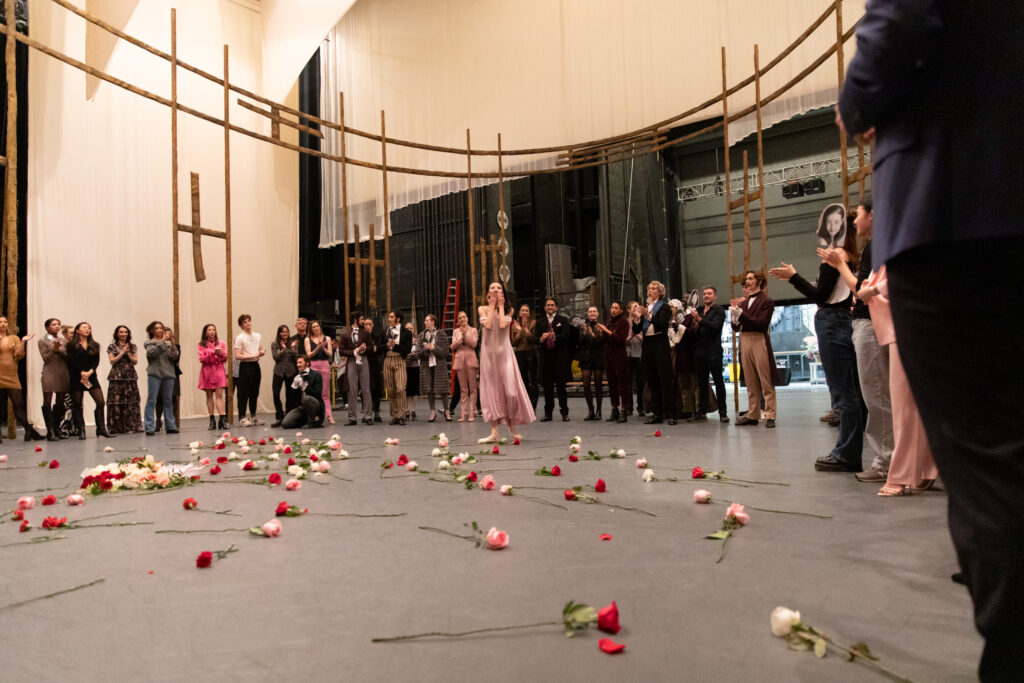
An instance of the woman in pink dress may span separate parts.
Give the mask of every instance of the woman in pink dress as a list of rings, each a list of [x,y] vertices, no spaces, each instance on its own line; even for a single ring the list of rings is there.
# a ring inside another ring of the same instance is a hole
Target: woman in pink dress
[[[482,345],[480,357],[480,400],[483,418],[491,424],[491,435],[479,440],[479,443],[493,443],[499,440],[498,426],[503,422],[507,424],[513,438],[522,439],[515,426],[530,423],[536,419],[531,400],[522,380],[511,343],[510,334],[511,315],[506,303],[504,286],[495,281],[489,287],[487,297],[488,304],[478,309]]]
[[[454,354],[452,369],[455,373],[459,383],[461,410],[461,416],[458,421],[463,422],[467,420],[473,423],[477,400],[477,372],[479,364],[475,349],[478,342],[478,330],[468,325],[468,315],[461,310],[457,316],[457,322],[454,330],[450,347]]]
[[[226,343],[219,340],[215,324],[206,324],[203,329],[198,347],[198,355],[201,366],[198,387],[206,393],[206,403],[210,421],[209,426],[210,430],[226,428],[224,398],[224,389],[227,384],[225,365],[227,360]]]

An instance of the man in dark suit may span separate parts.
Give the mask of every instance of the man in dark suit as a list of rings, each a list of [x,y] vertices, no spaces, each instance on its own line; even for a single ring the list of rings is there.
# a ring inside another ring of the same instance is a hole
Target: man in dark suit
[[[560,411],[563,421],[569,421],[566,386],[568,381],[571,362],[569,349],[570,337],[570,322],[565,316],[558,314],[558,303],[552,296],[545,299],[545,315],[539,316],[536,323],[535,331],[537,335],[541,362],[541,377],[544,393],[544,416],[541,421],[551,421],[554,408],[554,395],[557,390]]]
[[[746,413],[737,419],[736,425],[758,425],[761,414],[761,399],[764,398],[765,408],[766,428],[774,428],[776,415],[776,394],[774,389],[776,370],[770,336],[770,325],[774,309],[774,302],[764,292],[766,282],[763,277],[753,271],[746,271],[744,283],[744,297],[731,300],[730,305],[731,322],[733,329],[741,332],[740,341],[741,366],[748,393],[748,407]]]
[[[673,380],[674,376],[667,331],[672,320],[671,308],[665,300],[666,287],[658,281],[652,281],[647,287],[647,306],[639,308],[640,320],[632,325],[633,333],[642,336],[642,365],[646,378],[646,383],[650,391],[650,404],[646,406],[650,415],[645,424],[663,424],[666,410],[671,403]]]
[[[348,387],[348,419],[346,426],[357,425],[357,413],[356,402],[361,396],[363,424],[373,425],[372,397],[370,379],[370,361],[367,357],[370,340],[370,336],[363,327],[363,315],[359,312],[354,312],[351,317],[351,324],[342,330],[338,338],[339,352],[346,360],[346,375]]]
[[[380,403],[383,392],[383,356],[386,349],[383,334],[376,326],[372,317],[364,317],[364,328],[369,338],[367,345],[366,354],[370,363],[370,381],[373,416],[373,422],[378,423],[382,422],[380,415]]]
[[[696,335],[695,360],[695,371],[699,395],[699,406],[695,416],[695,421],[708,421],[706,416],[709,411],[709,392],[708,373],[715,385],[715,394],[721,423],[729,423],[724,382],[722,375],[723,355],[721,336],[726,314],[724,308],[717,304],[717,289],[709,285],[703,288],[702,295],[704,306],[694,311],[690,330]]]
[[[322,426],[325,413],[325,407],[322,398],[322,378],[319,372],[311,371],[308,356],[301,354],[297,357],[296,364],[298,373],[293,380],[292,387],[302,391],[300,405],[287,413],[282,420],[281,426],[286,429],[301,428],[317,428]]]
[[[872,155],[874,212],[873,262],[886,265],[892,314],[901,358],[948,496],[950,530],[965,580],[974,602],[976,625],[986,640],[979,671],[982,681],[1024,681],[1024,632],[1018,620],[1024,601],[1024,439],[1019,389],[1024,383],[1024,364],[1010,361],[993,380],[994,349],[1013,349],[1024,336],[1024,316],[1012,313],[971,316],[970,324],[961,324],[957,315],[977,309],[978,295],[1007,296],[1020,288],[1019,269],[1024,246],[1024,137],[1019,133],[1024,116],[1024,51],[1021,47],[1024,6],[1020,1],[940,2],[935,0],[871,1],[857,28],[857,52],[850,64],[838,105],[839,123],[862,140],[878,139]]]

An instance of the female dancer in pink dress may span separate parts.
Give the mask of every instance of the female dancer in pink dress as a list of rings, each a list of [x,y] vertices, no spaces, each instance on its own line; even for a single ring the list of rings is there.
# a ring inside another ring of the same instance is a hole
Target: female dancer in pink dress
[[[510,340],[511,316],[507,308],[504,286],[495,281],[489,287],[487,297],[488,304],[478,309],[482,345],[480,357],[480,401],[483,418],[491,423],[491,434],[487,437],[480,439],[478,443],[493,443],[499,440],[498,426],[503,422],[507,424],[513,438],[522,439],[515,426],[530,423],[536,419],[531,400],[522,380]]]

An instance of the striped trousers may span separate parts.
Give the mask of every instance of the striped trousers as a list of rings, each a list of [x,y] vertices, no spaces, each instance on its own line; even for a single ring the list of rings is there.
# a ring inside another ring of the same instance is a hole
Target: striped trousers
[[[389,411],[392,418],[404,419],[406,411],[406,386],[407,380],[405,360],[402,356],[396,353],[389,352],[384,359],[383,372],[383,381],[389,404]]]

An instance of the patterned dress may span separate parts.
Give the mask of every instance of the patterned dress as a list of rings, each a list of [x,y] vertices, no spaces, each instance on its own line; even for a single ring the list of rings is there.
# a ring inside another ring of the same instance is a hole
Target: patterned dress
[[[112,365],[108,377],[107,414],[108,430],[111,434],[142,432],[143,428],[140,407],[140,394],[138,386],[138,377],[135,366],[131,362],[128,356],[137,354],[136,344],[130,344],[129,352]],[[116,355],[120,353],[120,349],[116,343],[110,343],[106,353]]]

